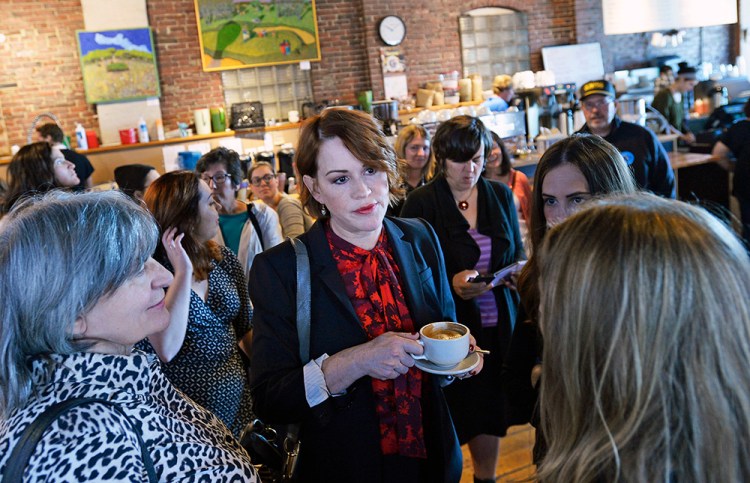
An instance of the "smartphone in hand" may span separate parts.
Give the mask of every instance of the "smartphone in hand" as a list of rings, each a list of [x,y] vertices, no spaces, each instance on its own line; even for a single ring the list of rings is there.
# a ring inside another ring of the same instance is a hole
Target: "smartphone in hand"
[[[471,283],[489,283],[493,281],[496,275],[492,274],[481,274],[468,280]]]
[[[503,279],[507,278],[521,270],[522,267],[526,264],[527,260],[521,260],[509,265],[494,273],[495,274],[480,275],[469,280],[469,282],[474,283],[484,282],[485,283],[491,283],[496,287]]]

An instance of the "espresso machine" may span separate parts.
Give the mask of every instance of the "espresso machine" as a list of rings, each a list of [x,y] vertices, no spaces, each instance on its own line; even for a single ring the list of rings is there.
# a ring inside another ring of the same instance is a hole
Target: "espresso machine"
[[[557,129],[566,136],[573,133],[573,114],[576,104],[576,87],[574,83],[552,85],[550,86],[516,90],[516,96],[521,99],[520,108],[526,111],[527,117],[527,131],[529,139],[535,138],[539,134],[541,126],[548,129]]]
[[[386,136],[395,136],[398,132],[400,121],[398,110],[399,103],[395,100],[372,101],[372,115],[381,122]]]

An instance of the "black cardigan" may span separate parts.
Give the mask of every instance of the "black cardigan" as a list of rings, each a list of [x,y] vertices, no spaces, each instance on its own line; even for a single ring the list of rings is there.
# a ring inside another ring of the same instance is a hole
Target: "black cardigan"
[[[480,257],[480,249],[468,232],[470,226],[459,210],[445,177],[439,176],[426,185],[414,190],[407,199],[401,213],[401,217],[420,217],[429,222],[435,230],[440,241],[446,264],[449,284],[456,273],[475,267]],[[478,195],[477,229],[479,233],[490,237],[492,242],[490,270],[494,272],[520,259],[525,258],[512,192],[508,187],[498,182],[480,178],[477,183]],[[501,285],[493,289],[498,309],[498,341],[503,351],[508,346],[519,300],[517,292]],[[451,292],[455,302],[458,321],[468,326],[474,335],[481,334],[481,316],[476,299],[464,300],[455,293],[451,284]]]

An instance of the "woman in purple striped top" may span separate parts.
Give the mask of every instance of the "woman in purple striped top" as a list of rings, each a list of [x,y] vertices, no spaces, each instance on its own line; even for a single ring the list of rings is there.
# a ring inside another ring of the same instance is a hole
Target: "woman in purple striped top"
[[[506,185],[480,177],[492,147],[492,139],[489,131],[477,117],[458,116],[440,125],[433,140],[433,151],[436,161],[437,175],[431,182],[411,193],[401,212],[401,217],[422,217],[433,226],[441,243],[459,321],[469,327],[479,346],[492,351],[485,361],[484,368],[478,376],[449,386],[445,390],[460,442],[469,444],[476,481],[494,481],[499,447],[499,438],[505,434],[506,426],[503,410],[504,398],[499,379],[503,358],[510,339],[518,302],[517,292],[502,284],[475,283],[470,281],[481,273],[492,273],[525,257],[512,193]]]

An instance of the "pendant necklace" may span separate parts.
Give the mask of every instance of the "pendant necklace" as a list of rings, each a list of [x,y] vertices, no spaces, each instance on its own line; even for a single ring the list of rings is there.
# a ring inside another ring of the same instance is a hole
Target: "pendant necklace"
[[[471,196],[473,192],[476,185],[474,185],[469,193],[469,194],[465,200],[457,200],[456,199],[458,208],[462,211],[466,211],[469,207],[469,203],[468,200]]]

